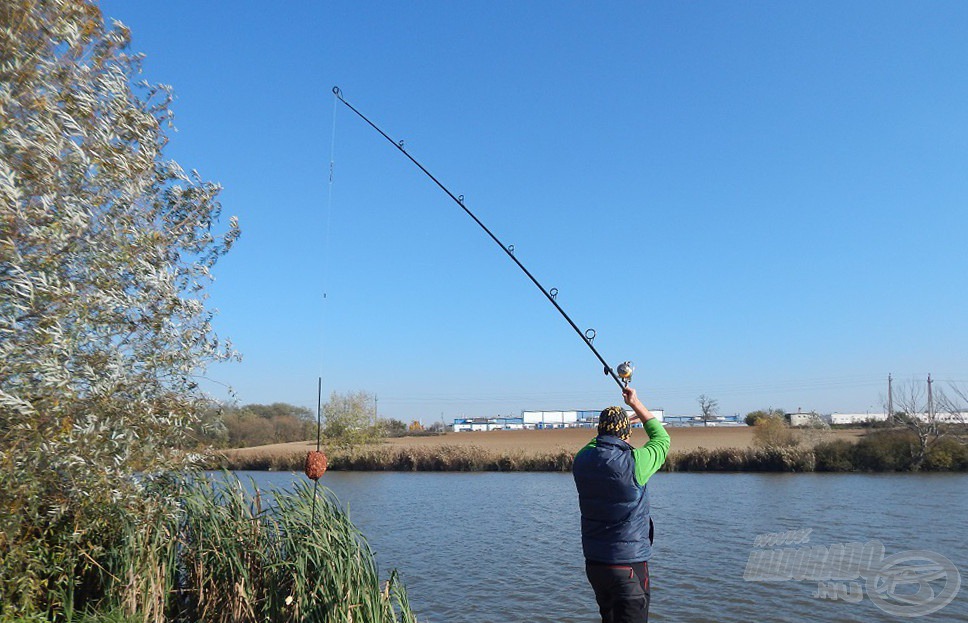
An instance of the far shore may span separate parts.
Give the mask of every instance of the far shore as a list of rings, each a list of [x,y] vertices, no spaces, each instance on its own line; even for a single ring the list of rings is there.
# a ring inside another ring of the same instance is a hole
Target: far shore
[[[531,456],[561,452],[576,452],[596,435],[593,428],[559,429],[446,433],[437,435],[400,437],[386,439],[371,447],[390,449],[428,449],[446,447],[475,447],[491,453],[502,454],[510,453]],[[754,428],[749,426],[713,427],[668,427],[672,453],[689,452],[702,448],[713,450],[732,448],[743,450],[754,447]],[[315,441],[296,442],[223,450],[227,456],[243,458],[256,456],[274,458],[301,456],[315,448]],[[802,446],[811,447],[820,442],[844,440],[854,443],[866,435],[867,429],[810,430],[797,431]],[[639,447],[649,439],[643,429],[633,429],[631,444]]]

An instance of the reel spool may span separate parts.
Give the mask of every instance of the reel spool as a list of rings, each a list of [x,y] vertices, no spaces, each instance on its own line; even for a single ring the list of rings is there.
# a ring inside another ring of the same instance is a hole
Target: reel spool
[[[630,361],[626,361],[618,365],[616,372],[617,376],[621,379],[625,386],[628,387],[632,377],[634,369],[634,364]]]

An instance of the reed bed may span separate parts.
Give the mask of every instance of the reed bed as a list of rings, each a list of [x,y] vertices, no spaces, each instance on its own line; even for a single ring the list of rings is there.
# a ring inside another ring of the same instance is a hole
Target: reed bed
[[[293,622],[346,623],[412,623],[416,620],[395,570],[381,583],[375,559],[365,539],[349,519],[332,492],[321,486],[313,518],[313,488],[309,482],[296,482],[291,489],[266,491],[245,487],[229,473],[220,478],[199,477],[149,486],[146,496],[154,496],[152,489],[163,488],[172,505],[157,505],[153,513],[117,513],[113,529],[97,537],[87,535],[87,547],[75,557],[74,580],[48,601],[59,606],[39,612],[30,608],[5,609],[0,603],[0,620],[21,622],[49,620],[85,623],[89,621],[218,623]],[[17,580],[12,577],[0,577],[3,582]]]
[[[185,521],[181,534],[181,573],[185,588],[178,591],[181,611],[187,620],[220,623],[251,621],[389,622],[414,620],[395,571],[381,590],[375,559],[365,539],[350,521],[332,492],[324,488],[316,503],[316,521],[312,516],[312,486],[302,481],[296,483],[292,492],[275,491],[250,493],[234,478],[227,484],[209,481],[197,483],[185,498]]]
[[[855,442],[836,440],[809,446],[771,445],[764,447],[697,449],[686,452],[672,452],[663,466],[663,471],[704,472],[910,471],[915,437],[904,431],[885,431],[871,434]],[[540,452],[510,451],[493,451],[474,445],[448,445],[403,447],[388,445],[369,445],[352,448],[328,448],[329,470],[378,471],[529,471],[567,472],[571,470],[575,451],[562,449]],[[246,455],[222,455],[212,460],[211,467],[238,470],[302,471],[305,454]],[[944,438],[929,451],[923,470],[931,471],[968,471],[968,445],[953,438]]]
[[[328,470],[365,471],[448,471],[463,472],[486,471],[570,471],[574,453],[569,450],[559,450],[551,452],[529,453],[521,451],[503,452],[492,452],[478,446],[450,445],[419,447],[398,447],[382,445],[327,449]],[[211,467],[238,470],[302,471],[305,454],[278,454],[274,455],[223,455],[213,459]]]
[[[575,452],[568,450],[538,453],[512,452],[490,452],[478,446],[453,446],[413,447],[374,446],[332,450],[328,452],[330,470],[372,471],[522,471],[567,472],[571,470]],[[789,472],[814,470],[813,452],[809,449],[779,447],[775,448],[727,448],[712,450],[701,448],[689,452],[671,453],[663,467],[663,471],[772,471]],[[234,470],[260,470],[301,471],[304,455],[294,455],[251,455],[226,457],[219,466]]]

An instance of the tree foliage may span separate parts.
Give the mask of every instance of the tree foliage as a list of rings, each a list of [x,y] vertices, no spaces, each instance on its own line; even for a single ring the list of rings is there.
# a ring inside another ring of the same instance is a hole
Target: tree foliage
[[[380,418],[378,421],[378,425],[382,436],[389,437],[402,437],[415,430],[402,421],[394,418]]]
[[[748,413],[745,417],[745,423],[749,426],[755,426],[760,419],[767,418],[775,418],[781,420],[781,421],[785,419],[785,411],[782,409],[770,407],[766,409],[761,409]]]
[[[324,420],[322,433],[330,442],[340,445],[350,446],[373,441],[382,435],[377,420],[375,403],[373,395],[364,391],[343,393],[332,392],[329,401],[323,406],[323,414]]]
[[[270,405],[253,404],[223,407],[223,420],[227,433],[226,445],[233,448],[299,441],[315,439],[315,415],[310,409],[285,403],[274,403]]]
[[[782,415],[773,414],[761,417],[756,420],[754,426],[754,445],[765,448],[794,447],[798,445],[800,440],[795,431],[790,428]]]
[[[230,344],[221,342],[213,331],[203,292],[216,262],[240,234],[234,216],[220,233],[219,186],[188,173],[162,155],[172,121],[170,89],[136,81],[140,72],[140,57],[129,52],[129,32],[120,22],[107,26],[96,4],[89,0],[8,0],[0,3],[0,332],[0,554],[0,609],[26,607],[30,603],[52,614],[65,607],[71,581],[92,569],[100,547],[96,539],[112,531],[109,510],[141,505],[134,470],[155,471],[184,465],[187,457],[177,450],[188,445],[203,404],[195,379],[209,363],[234,356]],[[25,554],[38,539],[48,539],[44,561]]]

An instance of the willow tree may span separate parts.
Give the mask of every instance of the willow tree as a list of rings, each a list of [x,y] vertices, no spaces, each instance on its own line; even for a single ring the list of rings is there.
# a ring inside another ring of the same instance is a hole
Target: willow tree
[[[219,229],[219,186],[186,172],[163,155],[172,120],[170,89],[139,81],[140,57],[129,51],[129,32],[121,23],[106,24],[95,2],[87,0],[5,0],[0,3],[0,589],[0,610],[42,603],[49,613],[58,609],[54,593],[66,594],[88,560],[99,566],[96,534],[112,529],[112,516],[137,506],[142,484],[131,475],[136,471],[151,473],[182,466],[188,458],[180,449],[199,412],[201,395],[195,380],[208,364],[232,356],[231,346],[214,335],[204,293],[213,266],[240,234],[234,217]]]

